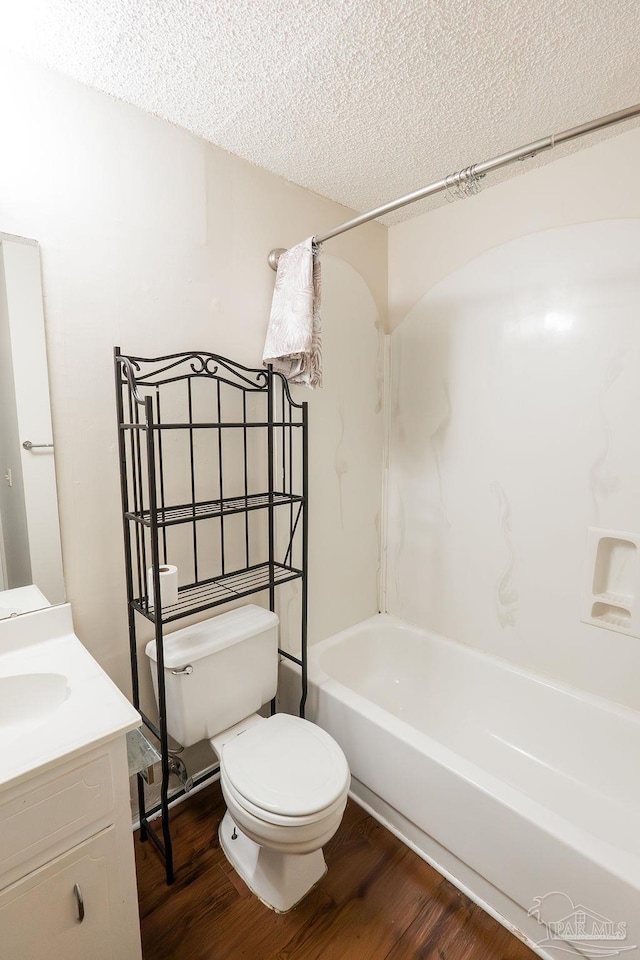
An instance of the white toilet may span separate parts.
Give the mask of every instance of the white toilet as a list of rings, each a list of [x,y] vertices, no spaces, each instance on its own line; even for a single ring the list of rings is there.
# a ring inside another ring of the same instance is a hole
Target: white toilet
[[[341,748],[324,730],[301,718],[282,713],[263,719],[256,712],[276,695],[278,666],[278,616],[256,605],[248,605],[165,636],[164,659],[168,732],[185,747],[207,738],[220,760],[221,787],[228,808],[219,829],[220,843],[228,859],[252,891],[270,908],[283,913],[295,906],[327,872],[321,847],[333,836],[341,822],[350,783],[349,767]],[[150,660],[157,660],[155,640],[145,647]],[[157,698],[157,672],[154,665],[151,672]]]

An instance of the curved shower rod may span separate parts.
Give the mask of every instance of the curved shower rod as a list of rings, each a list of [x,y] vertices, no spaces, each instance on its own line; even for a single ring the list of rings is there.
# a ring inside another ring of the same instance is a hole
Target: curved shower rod
[[[322,234],[314,236],[314,241],[320,244],[341,234],[394,211],[400,208],[469,181],[476,181],[488,173],[514,162],[533,158],[540,152],[551,149],[560,144],[623,121],[640,117],[640,103],[596,119],[556,134],[550,135],[488,160],[480,162],[432,183],[425,187],[355,217]],[[269,254],[267,263],[276,271],[280,255],[285,252],[285,248],[275,248]]]

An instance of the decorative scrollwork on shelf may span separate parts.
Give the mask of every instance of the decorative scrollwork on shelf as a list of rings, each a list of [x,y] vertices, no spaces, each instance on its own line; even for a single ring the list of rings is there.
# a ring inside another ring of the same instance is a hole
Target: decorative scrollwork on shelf
[[[136,377],[136,370],[139,370],[139,365],[131,358],[120,355],[116,357],[116,362],[120,365],[123,376],[123,383],[127,383],[134,398],[139,405],[144,405],[144,398],[139,392],[137,388]]]
[[[155,387],[191,377],[206,377],[224,382],[239,389],[254,391],[267,390],[270,375],[267,370],[249,368],[212,353],[191,351],[186,353],[169,355],[155,358],[131,357],[121,357],[122,365],[127,379],[132,388],[134,383],[139,386]]]

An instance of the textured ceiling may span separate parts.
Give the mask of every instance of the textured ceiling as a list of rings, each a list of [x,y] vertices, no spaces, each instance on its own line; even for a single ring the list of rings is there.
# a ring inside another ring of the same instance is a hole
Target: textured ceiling
[[[640,101],[639,55],[640,0],[361,0],[0,0],[0,44],[173,122],[275,173],[362,212],[476,161]],[[424,211],[424,202],[394,214],[389,223]],[[520,163],[500,177],[523,171]]]

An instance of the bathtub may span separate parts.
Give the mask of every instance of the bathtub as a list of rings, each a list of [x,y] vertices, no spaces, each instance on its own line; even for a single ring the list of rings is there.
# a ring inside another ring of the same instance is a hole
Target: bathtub
[[[640,714],[524,670],[464,645],[418,629],[388,615],[379,615],[310,647],[308,716],[334,736],[344,749],[353,772],[353,797],[479,904],[543,956],[613,956],[623,952],[632,960],[640,959]]]

